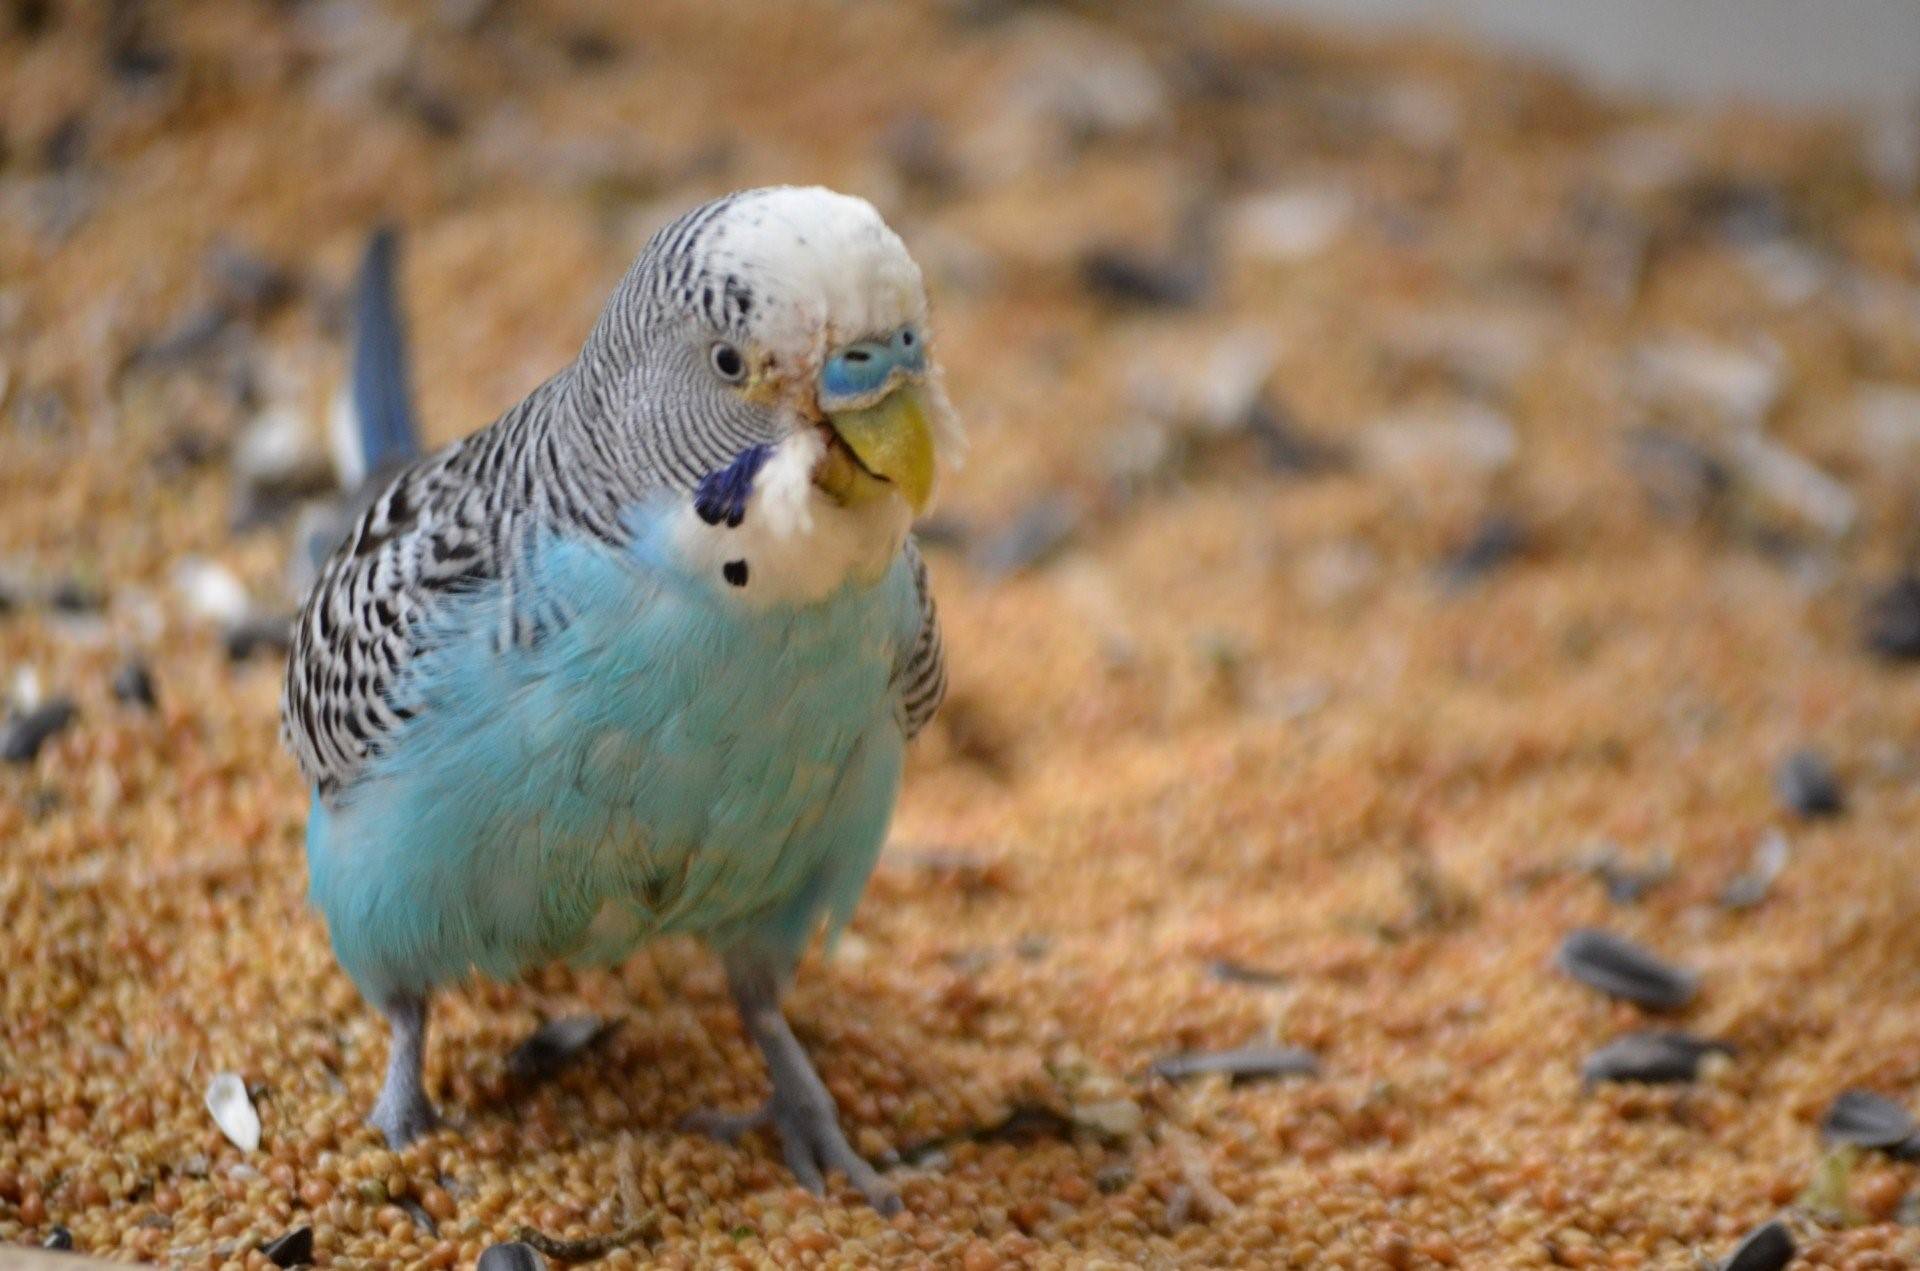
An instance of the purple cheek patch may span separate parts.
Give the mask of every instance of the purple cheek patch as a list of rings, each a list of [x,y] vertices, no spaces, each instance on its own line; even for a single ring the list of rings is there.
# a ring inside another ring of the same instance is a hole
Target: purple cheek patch
[[[698,515],[707,525],[718,525],[724,520],[728,528],[736,528],[742,523],[754,480],[758,472],[772,454],[773,446],[760,443],[745,450],[727,466],[709,474],[700,482],[695,492],[694,505]]]

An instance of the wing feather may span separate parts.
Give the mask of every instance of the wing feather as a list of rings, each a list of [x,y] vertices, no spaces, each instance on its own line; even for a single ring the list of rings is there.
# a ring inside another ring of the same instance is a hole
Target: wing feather
[[[906,736],[911,740],[931,719],[944,699],[948,687],[940,624],[926,566],[915,542],[909,537],[905,550],[912,573],[920,611],[918,634],[896,662],[892,682]]]
[[[402,469],[367,506],[321,569],[296,624],[282,702],[282,732],[303,773],[325,800],[347,785],[366,763],[384,751],[421,706],[407,696],[405,672],[462,595],[480,584],[507,579],[533,506],[516,498],[517,483],[498,479],[500,470],[523,463],[538,412],[551,407],[552,380],[490,427]]]

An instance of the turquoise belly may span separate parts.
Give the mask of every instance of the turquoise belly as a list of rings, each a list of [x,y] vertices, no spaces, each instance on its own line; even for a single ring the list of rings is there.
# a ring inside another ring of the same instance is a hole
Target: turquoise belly
[[[904,745],[888,686],[895,655],[917,615],[911,578],[900,563],[876,587],[847,589],[818,605],[755,612],[664,563],[568,542],[542,549],[535,572],[572,613],[568,623],[530,649],[495,649],[503,596],[471,596],[412,672],[426,703],[392,748],[325,809],[316,801],[307,836],[313,900],[326,916],[339,960],[370,998],[423,989],[478,970],[500,978],[554,957],[620,958],[645,939],[677,930],[797,951],[823,916],[844,923],[874,863],[897,795]]]

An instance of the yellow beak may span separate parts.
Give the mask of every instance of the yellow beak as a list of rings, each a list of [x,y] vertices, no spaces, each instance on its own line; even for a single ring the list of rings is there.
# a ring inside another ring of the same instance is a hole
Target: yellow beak
[[[932,493],[935,474],[934,446],[924,402],[917,388],[904,384],[870,406],[828,413],[829,423],[859,464],[850,464],[831,456],[818,477],[823,488],[846,503],[859,503],[883,493],[887,484],[898,490],[917,514],[925,510]]]

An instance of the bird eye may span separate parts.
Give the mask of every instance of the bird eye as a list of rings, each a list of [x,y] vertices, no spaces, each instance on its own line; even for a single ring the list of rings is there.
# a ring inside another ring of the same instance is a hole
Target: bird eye
[[[916,339],[914,331],[910,328],[902,330],[900,337],[901,342],[904,347],[912,347]]]
[[[722,341],[714,344],[710,350],[710,362],[716,374],[729,383],[737,383],[744,378],[746,370],[745,359],[737,348],[729,343]]]

